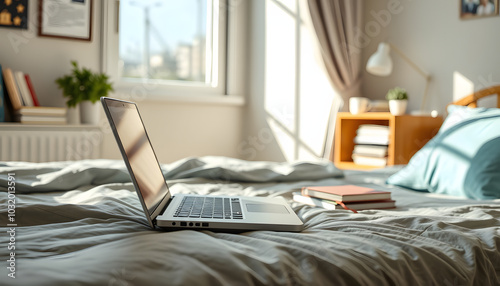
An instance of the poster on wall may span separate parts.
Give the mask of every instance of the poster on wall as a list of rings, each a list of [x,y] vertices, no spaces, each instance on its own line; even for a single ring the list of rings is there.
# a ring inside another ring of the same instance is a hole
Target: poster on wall
[[[460,19],[472,19],[486,17],[495,16],[499,15],[499,0],[459,0],[461,9],[460,12]]]
[[[0,27],[14,28],[21,29],[28,29],[28,0],[4,0],[0,2]]]
[[[74,39],[78,40],[91,41],[92,19],[92,0],[39,0],[39,23],[38,32],[39,36],[61,38]]]

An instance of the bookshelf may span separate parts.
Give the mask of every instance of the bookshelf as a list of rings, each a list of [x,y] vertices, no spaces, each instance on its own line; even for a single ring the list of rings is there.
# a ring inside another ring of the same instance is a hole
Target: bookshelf
[[[348,112],[339,112],[337,116],[334,143],[334,147],[333,157],[330,158],[339,169],[372,169],[377,167],[354,164],[352,158],[352,154],[355,145],[354,140],[358,127],[363,124],[375,124],[389,126],[390,131],[387,161],[387,165],[407,164],[412,156],[430,140],[438,131],[443,121],[442,117],[407,115],[395,116],[388,112],[368,112],[354,115]]]

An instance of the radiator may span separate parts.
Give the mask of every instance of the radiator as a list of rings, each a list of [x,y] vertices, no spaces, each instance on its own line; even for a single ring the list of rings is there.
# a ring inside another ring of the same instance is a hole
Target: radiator
[[[85,127],[87,128],[47,127],[17,128],[17,130],[2,127],[0,130],[0,161],[20,161],[37,162],[60,161],[70,161],[86,159],[95,159],[100,157],[101,153],[102,134],[99,128]]]

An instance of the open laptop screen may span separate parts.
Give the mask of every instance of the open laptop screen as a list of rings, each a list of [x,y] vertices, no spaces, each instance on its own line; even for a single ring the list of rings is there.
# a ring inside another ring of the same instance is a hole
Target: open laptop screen
[[[152,214],[162,200],[168,193],[168,189],[157,160],[138,111],[135,104],[124,102],[107,100],[107,105],[112,122],[114,125],[122,146],[122,155],[127,157],[129,163],[131,174],[137,185],[150,215]]]

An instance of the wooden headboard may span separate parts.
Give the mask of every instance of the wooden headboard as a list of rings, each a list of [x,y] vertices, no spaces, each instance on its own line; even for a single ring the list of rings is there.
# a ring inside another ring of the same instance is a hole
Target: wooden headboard
[[[462,98],[461,99],[451,103],[451,104],[456,105],[467,106],[473,108],[477,107],[477,101],[482,98],[492,95],[497,95],[497,107],[500,108],[500,85],[495,85],[497,86],[492,86],[473,93]]]

